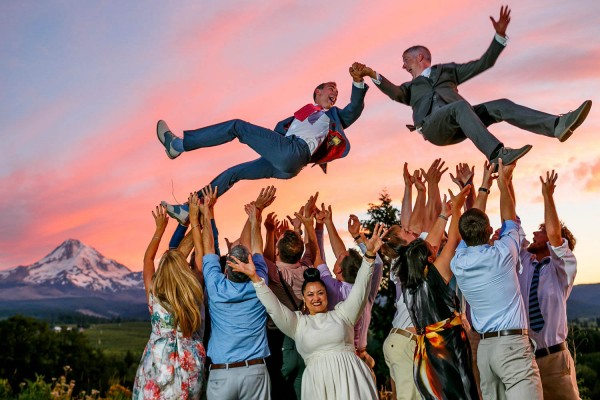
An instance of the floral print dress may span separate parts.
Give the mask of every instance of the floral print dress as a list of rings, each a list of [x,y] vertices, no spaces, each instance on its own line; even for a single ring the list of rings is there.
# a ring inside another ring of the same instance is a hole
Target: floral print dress
[[[133,399],[158,399],[162,400],[181,399],[199,399],[204,382],[204,363],[206,355],[200,336],[196,333],[189,337],[183,337],[182,332],[177,330],[173,323],[173,317],[150,293],[149,302],[149,309],[151,316],[152,332],[141,359],[136,375],[133,391]]]

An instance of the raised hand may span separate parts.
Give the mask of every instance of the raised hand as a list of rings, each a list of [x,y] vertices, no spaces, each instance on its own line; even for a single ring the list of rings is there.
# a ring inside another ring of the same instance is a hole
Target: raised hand
[[[405,185],[406,186],[412,186],[413,182],[414,184],[414,179],[412,175],[410,173],[408,167],[408,163],[406,162],[404,163],[403,172],[403,177]]]
[[[290,227],[288,221],[286,220],[281,221],[277,220],[276,223],[275,239],[277,240],[279,238],[283,236],[284,232],[290,229]]]
[[[207,218],[211,219],[212,217],[213,208],[216,203],[217,199],[218,187],[215,186],[214,189],[211,185],[207,185],[207,186],[201,189],[201,192],[203,200],[200,206],[200,212]]]
[[[256,206],[255,202],[251,202],[251,203],[245,205],[244,208],[245,211],[248,216],[249,220],[252,222],[260,222],[260,211]]]
[[[452,205],[452,212],[459,212],[463,207],[467,197],[472,188],[471,184],[467,185],[455,196],[451,190],[448,190],[450,197],[450,201]]]
[[[446,194],[444,194],[444,198],[442,204],[442,209],[440,213],[440,215],[441,215],[447,218],[452,214],[452,208],[453,204],[452,199],[448,200]]]
[[[490,19],[497,34],[503,37],[506,37],[506,30],[511,20],[510,15],[511,11],[507,5],[501,7],[500,14],[498,21],[497,21],[490,15]]]
[[[248,262],[244,262],[235,257],[230,255],[227,261],[227,265],[231,267],[234,271],[242,273],[249,277],[252,282],[256,282],[260,281],[260,277],[256,274],[256,268],[251,257],[248,257]]]
[[[494,180],[498,178],[498,174],[495,174],[496,165],[493,163],[491,163],[486,160],[484,164],[484,173],[483,177],[482,186],[483,187],[489,190],[492,185]]]
[[[540,177],[540,181],[542,184],[542,192],[543,196],[552,196],[554,192],[558,175],[553,169],[552,172],[547,171],[546,174],[546,180],[544,180],[541,175]]]
[[[422,175],[420,170],[415,170],[413,176],[412,174],[412,179],[415,186],[418,191],[426,191],[425,182]]]
[[[383,238],[387,234],[387,230],[383,224],[377,223],[374,228],[371,238],[365,240],[366,249],[366,253],[371,253],[373,256],[380,249],[383,244]]]
[[[310,197],[307,201],[304,207],[304,215],[308,217],[309,216],[314,216],[317,212],[316,202],[319,194],[320,193],[316,192],[315,195],[310,196]]]
[[[276,198],[275,194],[277,189],[272,185],[265,188],[262,188],[255,202],[256,209],[262,210],[266,208],[272,204]]]
[[[298,212],[293,214],[296,216],[293,218],[288,215],[287,218],[290,223],[295,231],[300,233],[301,232],[302,220],[297,216],[300,215],[304,215],[305,206],[302,206]]]
[[[355,238],[360,235],[361,224],[357,216],[353,214],[352,213],[349,217],[348,222],[348,231],[351,235],[354,239]]]
[[[169,218],[167,214],[164,206],[158,205],[160,206],[156,206],[154,211],[152,211],[152,215],[155,221],[156,228],[157,232],[159,230],[164,231],[168,223]]]
[[[459,163],[456,167],[456,178],[451,172],[450,174],[451,180],[455,183],[462,189],[467,183],[472,182],[475,167],[470,168],[468,163]]]
[[[272,212],[268,214],[267,215],[264,222],[265,229],[270,232],[275,230],[277,221],[276,216],[277,218],[276,213]]]
[[[194,224],[192,225],[197,225],[199,220],[200,208],[200,200],[196,192],[190,193],[190,194],[188,198],[189,214],[190,223]]]
[[[508,186],[508,185],[512,179],[512,175],[514,170],[516,166],[516,162],[513,163],[509,165],[504,165],[504,164],[501,158],[498,159],[499,164],[498,175],[498,180],[499,184],[501,183],[506,186]]]
[[[443,169],[445,162],[440,158],[434,160],[426,173],[422,168],[421,173],[425,180],[429,183],[437,183],[440,181],[441,177],[448,169],[448,168]]]

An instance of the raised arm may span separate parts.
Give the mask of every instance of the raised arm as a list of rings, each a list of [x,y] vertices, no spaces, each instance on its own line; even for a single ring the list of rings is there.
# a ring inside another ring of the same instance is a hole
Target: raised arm
[[[251,257],[247,258],[249,262],[245,263],[235,257],[231,256],[227,263],[234,271],[243,273],[249,277],[253,284],[259,299],[279,329],[288,336],[294,338],[297,324],[297,315],[280,302],[261,277],[257,274],[255,265]]]
[[[352,86],[351,98],[349,104],[339,111],[339,115],[344,129],[348,127],[358,119],[364,109],[364,98],[369,87],[359,75],[353,72],[353,67],[351,66],[349,70],[354,82]]]
[[[143,278],[147,299],[148,301],[152,278],[155,272],[154,260],[169,219],[163,206],[156,206],[155,210],[151,212],[155,222],[155,230],[152,238],[149,243],[144,255],[143,264]]]
[[[472,189],[471,185],[467,185],[462,189],[460,193],[456,196],[450,191],[452,219],[449,230],[447,242],[440,255],[434,262],[435,267],[447,283],[449,282],[453,275],[450,266],[451,261],[454,255],[461,238],[458,226],[461,215],[461,210],[466,200],[468,193]]]
[[[558,175],[553,169],[552,172],[547,171],[545,181],[540,175],[540,181],[542,184],[542,194],[544,201],[544,220],[546,232],[550,244],[555,247],[562,245],[563,241],[561,233],[561,226],[554,201],[553,194],[556,186],[556,182]]]
[[[446,199],[446,195],[444,195],[444,199],[443,208],[437,218],[433,226],[429,232],[427,236],[426,241],[434,247],[436,252],[437,252],[440,246],[447,222],[451,213],[451,204]]]
[[[332,215],[332,208],[330,204],[326,209],[323,203],[321,207],[321,212],[325,214],[324,222],[327,229],[330,241],[334,254],[337,259],[346,252],[346,248],[343,241],[340,236],[333,222]]]
[[[469,184],[473,185],[474,172],[475,167],[469,167],[468,163],[460,163],[456,165],[456,177],[450,173],[450,177],[453,182],[456,183],[459,188],[459,191]],[[473,207],[475,200],[475,193],[471,190],[465,202],[465,211]]]
[[[501,159],[499,159],[499,168],[498,185],[500,192],[500,210],[502,221],[511,220],[516,221],[516,212],[514,200],[510,192],[510,187],[512,179],[512,176],[516,163],[509,165],[504,165]]]
[[[194,261],[194,271],[202,286],[204,284],[204,277],[202,272],[203,266],[203,251],[201,230],[200,217],[200,201],[196,192],[194,192],[188,197],[189,211],[189,218],[191,229],[191,233],[195,250]],[[211,227],[209,226],[204,229],[211,229]]]
[[[407,162],[405,162],[403,167],[404,191],[403,199],[401,209],[400,221],[400,225],[404,228],[408,228],[410,220],[412,213],[412,190],[413,180],[412,176],[409,171]]]
[[[250,222],[251,230],[250,245],[250,249],[252,254],[262,254],[263,250],[263,243],[261,231],[261,211],[256,206],[255,201],[246,205],[245,206],[245,210],[248,216]]]
[[[265,246],[263,252],[264,257],[268,260],[273,261],[275,260],[275,233],[277,221],[277,217],[275,213],[271,211],[266,217],[264,222],[265,232],[266,230],[265,239]]]
[[[496,168],[496,164],[485,161],[484,166],[482,183],[478,190],[477,197],[473,206],[473,207],[478,209],[484,212],[486,211],[487,200],[494,180],[498,177],[494,172]]]
[[[429,232],[441,211],[442,207],[439,186],[439,182],[442,176],[447,170],[448,168],[443,169],[445,162],[438,158],[431,165],[427,172],[421,169],[422,174],[427,182],[427,189],[428,193],[426,207],[426,216],[423,230]]]
[[[371,68],[359,63],[354,63],[363,66],[358,73],[363,77],[368,76],[375,82],[377,87],[385,94],[393,100],[404,104],[409,105],[410,101],[410,91],[407,84],[403,84],[399,86],[394,84]]]
[[[411,217],[408,229],[413,232],[420,234],[423,230],[424,221],[425,217],[426,195],[426,188],[422,177],[420,171],[416,170],[413,175],[414,184],[417,190],[417,195],[414,208]]]
[[[376,259],[376,255],[383,243],[382,238],[386,235],[387,231],[383,225],[376,224],[370,239],[365,239],[365,244],[367,249],[363,257],[363,261],[359,270],[354,284],[346,300],[340,303],[336,308],[346,319],[350,324],[354,325],[362,313],[370,291],[369,284],[373,271],[372,267]]]
[[[262,212],[262,211],[273,203],[276,197],[276,188],[273,186],[269,186],[265,188],[262,188],[257,198],[254,203],[255,203],[256,208]],[[240,244],[247,248],[251,248],[251,232],[250,221],[251,220],[247,219],[242,231],[240,238]]]

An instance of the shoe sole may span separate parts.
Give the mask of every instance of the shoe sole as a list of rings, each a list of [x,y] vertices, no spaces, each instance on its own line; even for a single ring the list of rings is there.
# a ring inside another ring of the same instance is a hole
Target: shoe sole
[[[169,159],[173,159],[177,158],[180,154],[172,155],[166,145],[166,138],[165,134],[168,132],[171,132],[168,126],[164,120],[160,120],[157,122],[156,133],[157,131],[157,136],[162,145],[165,147],[165,151]],[[164,125],[165,129],[160,129],[161,121]]]
[[[583,107],[579,114],[575,120],[570,126],[566,128],[562,135],[558,136],[559,141],[562,142],[566,141],[573,133],[575,129],[579,127],[584,121],[591,110],[592,102],[591,100],[587,100],[583,103]]]

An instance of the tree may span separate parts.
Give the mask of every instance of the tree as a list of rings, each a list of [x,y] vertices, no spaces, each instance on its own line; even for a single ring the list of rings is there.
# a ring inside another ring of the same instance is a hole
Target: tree
[[[374,305],[372,311],[372,319],[369,331],[368,350],[369,354],[375,359],[375,372],[378,384],[383,385],[388,381],[389,375],[389,371],[384,359],[383,350],[383,344],[391,328],[393,319],[395,312],[395,285],[390,285],[389,281],[390,263],[384,263],[383,270],[383,279]],[[392,199],[384,188],[379,197],[379,204],[370,203],[367,212],[369,218],[360,222],[368,232],[372,232],[376,223],[382,223],[388,227],[395,224],[400,224],[400,211],[392,205]]]

